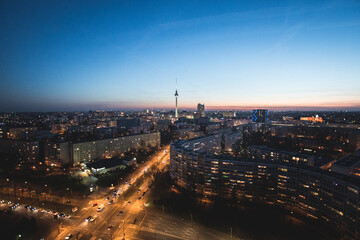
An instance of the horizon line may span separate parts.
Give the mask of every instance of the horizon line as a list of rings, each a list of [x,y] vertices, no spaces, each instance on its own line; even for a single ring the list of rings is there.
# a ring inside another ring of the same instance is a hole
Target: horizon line
[[[255,109],[266,109],[270,111],[278,112],[285,111],[294,112],[298,111],[311,112],[315,111],[322,112],[339,112],[343,111],[354,112],[360,112],[360,106],[342,106],[344,107],[336,106],[258,106],[260,105],[254,106],[205,106],[205,111],[251,111]],[[84,109],[86,108],[73,109],[65,108],[61,110],[46,110],[24,111],[0,111],[1,114],[6,113],[22,113],[41,112],[45,113],[60,112],[76,112],[99,111],[140,111],[144,110],[159,111],[175,111],[175,107],[136,107],[130,107],[116,107],[112,108],[110,107],[96,108],[92,108]],[[188,111],[197,110],[197,108],[192,106],[193,107],[182,107],[178,109],[181,111]]]

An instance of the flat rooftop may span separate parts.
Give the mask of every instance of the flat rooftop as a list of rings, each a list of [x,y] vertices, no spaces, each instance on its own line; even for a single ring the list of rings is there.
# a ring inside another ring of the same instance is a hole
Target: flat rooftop
[[[123,165],[124,163],[124,161],[120,159],[116,158],[112,158],[110,159],[105,159],[99,160],[95,162],[87,164],[86,163],[87,167],[96,169],[105,168],[111,168],[116,166]]]
[[[332,165],[335,165],[345,167],[351,167],[357,164],[358,163],[360,163],[360,157],[358,156],[350,155],[348,155],[343,158],[339,160]]]
[[[310,155],[302,153],[291,151],[282,150],[280,149],[270,148],[264,145],[252,145],[248,147],[254,149],[259,150],[263,150],[263,151],[279,153],[288,154],[295,157],[305,157],[307,158],[313,156],[311,155]]]

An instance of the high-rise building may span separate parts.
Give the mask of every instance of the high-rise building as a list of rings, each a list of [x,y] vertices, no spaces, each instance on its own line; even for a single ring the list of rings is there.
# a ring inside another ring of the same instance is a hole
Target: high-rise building
[[[36,131],[37,129],[37,127],[24,127],[22,128],[10,128],[8,134],[8,139],[15,139],[19,140],[20,134],[22,132]]]
[[[252,113],[252,121],[257,123],[266,124],[268,121],[268,110],[266,109],[256,109],[258,110],[253,110]]]
[[[197,111],[199,115],[199,117],[205,117],[205,107],[203,103],[199,103],[197,107]]]
[[[17,158],[20,162],[35,162],[39,160],[39,141],[28,141],[12,139],[1,139],[0,142],[0,154],[9,153],[14,153]]]
[[[349,239],[360,239],[360,222],[359,213],[360,203],[359,198],[360,186],[354,177],[346,177],[336,173],[322,170],[308,166],[313,156],[299,155],[286,152],[262,149],[251,158],[243,157],[235,157],[228,154],[222,154],[222,150],[231,150],[232,143],[242,137],[241,132],[229,137],[222,133],[189,140],[172,141],[170,148],[170,175],[176,185],[194,193],[198,196],[216,200],[220,198],[239,200],[243,199],[252,200],[257,199],[265,203],[285,208],[311,218],[325,222],[341,229],[345,229]],[[338,170],[348,175],[354,169],[355,160],[346,158]]]
[[[65,164],[69,164],[71,161],[70,143],[65,141],[60,140],[56,141],[45,141],[44,144],[44,155],[45,165],[50,166],[61,166]]]
[[[68,120],[68,115],[64,113],[61,117],[61,122],[66,123]]]
[[[70,147],[71,154],[72,158],[72,164],[77,165],[84,162],[90,162],[97,159],[110,158],[121,155],[122,153],[129,152],[135,150],[144,149],[153,147],[160,146],[160,132],[152,132],[154,133],[131,135],[127,136],[90,141],[74,143]]]

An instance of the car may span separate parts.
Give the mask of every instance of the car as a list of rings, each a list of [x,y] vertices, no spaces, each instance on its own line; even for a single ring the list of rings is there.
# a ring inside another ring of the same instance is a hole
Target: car
[[[132,202],[130,201],[128,201],[127,204],[128,205]]]
[[[63,213],[59,213],[60,218],[61,217],[65,217],[65,214]]]
[[[11,209],[13,210],[17,208],[18,205],[19,207],[19,204],[15,203],[11,205],[10,208]]]
[[[134,218],[133,223],[134,224],[136,224],[137,220],[137,218]]]
[[[109,200],[111,198],[107,197],[106,198],[105,200]]]
[[[119,212],[119,215],[123,214],[123,211],[121,209]]]
[[[93,222],[97,219],[92,217],[93,216],[90,216],[84,220],[87,220],[85,221],[91,222]]]
[[[110,231],[112,230],[113,226],[111,225],[109,226],[108,226],[107,230]]]
[[[95,203],[91,206],[94,207],[98,205],[98,203]]]
[[[108,206],[109,205],[113,204],[113,200],[111,200],[108,202]]]
[[[54,216],[54,219],[57,219],[58,217],[58,215],[56,213]]]
[[[141,200],[142,197],[139,197],[138,200]]]
[[[35,207],[31,207],[29,208],[31,211],[35,211],[37,209]]]
[[[68,234],[65,238],[67,240],[72,238],[74,236],[72,234]]]
[[[30,209],[30,207],[31,206],[27,205],[23,208],[28,209]]]
[[[4,203],[5,201],[6,200],[1,200],[0,203]]]
[[[98,206],[97,211],[100,212],[106,207],[99,207]]]

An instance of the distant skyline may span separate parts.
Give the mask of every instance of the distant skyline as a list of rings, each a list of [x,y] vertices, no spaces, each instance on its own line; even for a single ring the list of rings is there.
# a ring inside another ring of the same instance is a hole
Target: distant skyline
[[[175,79],[178,79],[179,109],[195,109],[198,102],[204,102],[207,109],[234,109],[244,110],[261,107],[276,110],[360,110],[360,1],[150,1],[15,1],[6,0],[0,2],[0,111],[75,111],[103,109],[170,109],[175,107]]]

